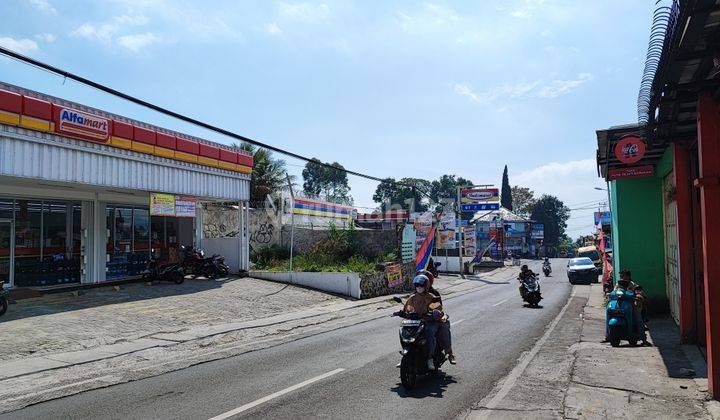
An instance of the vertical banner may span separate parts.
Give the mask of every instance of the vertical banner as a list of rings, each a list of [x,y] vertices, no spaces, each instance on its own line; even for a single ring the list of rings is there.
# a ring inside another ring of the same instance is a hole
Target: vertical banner
[[[424,242],[418,251],[416,262],[416,269],[421,270],[426,269],[429,260],[434,246],[435,239],[436,233],[436,229],[432,228],[426,238]]]

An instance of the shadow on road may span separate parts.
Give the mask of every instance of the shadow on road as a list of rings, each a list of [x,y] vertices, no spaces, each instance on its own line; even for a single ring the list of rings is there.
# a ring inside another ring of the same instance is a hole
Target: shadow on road
[[[508,284],[511,282],[509,281],[494,281],[486,279],[484,279],[479,277],[467,276],[466,278],[467,280],[476,281],[487,284],[497,285],[504,284]]]
[[[452,376],[441,371],[439,374],[427,376],[420,379],[415,388],[409,391],[405,390],[401,383],[396,384],[396,386],[391,388],[391,391],[396,392],[400,398],[424,398],[429,397],[438,398],[442,398],[444,392],[450,384],[458,383]]]

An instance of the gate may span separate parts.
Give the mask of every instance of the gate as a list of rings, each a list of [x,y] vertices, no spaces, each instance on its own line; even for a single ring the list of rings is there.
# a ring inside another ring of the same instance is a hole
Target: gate
[[[663,190],[664,210],[665,266],[666,290],[671,313],[677,324],[679,324],[680,285],[679,284],[679,253],[677,239],[677,203],[671,196],[671,192],[674,191],[675,184],[674,177],[674,172],[670,172],[663,180]]]

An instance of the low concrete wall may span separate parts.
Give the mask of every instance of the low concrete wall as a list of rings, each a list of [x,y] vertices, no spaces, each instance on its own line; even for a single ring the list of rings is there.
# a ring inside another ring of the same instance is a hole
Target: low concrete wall
[[[343,295],[355,298],[361,298],[360,277],[358,273],[346,272],[280,272],[258,271],[252,271],[249,274],[251,277],[284,283],[301,285],[315,289]]]
[[[412,290],[412,280],[416,273],[414,262],[402,264],[403,284],[393,287],[389,287],[387,278],[384,271],[380,271],[368,274],[363,274],[360,279],[361,297],[365,299],[374,297],[406,292]]]

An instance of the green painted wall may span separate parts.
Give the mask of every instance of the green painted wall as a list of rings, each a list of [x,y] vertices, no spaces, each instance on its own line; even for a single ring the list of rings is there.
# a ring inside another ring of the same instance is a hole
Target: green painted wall
[[[643,286],[649,298],[649,309],[653,312],[663,312],[667,306],[664,266],[664,235],[661,187],[663,183],[660,176],[649,178],[618,180],[611,182],[611,206],[613,221],[615,273],[627,268],[632,272],[634,280]]]

